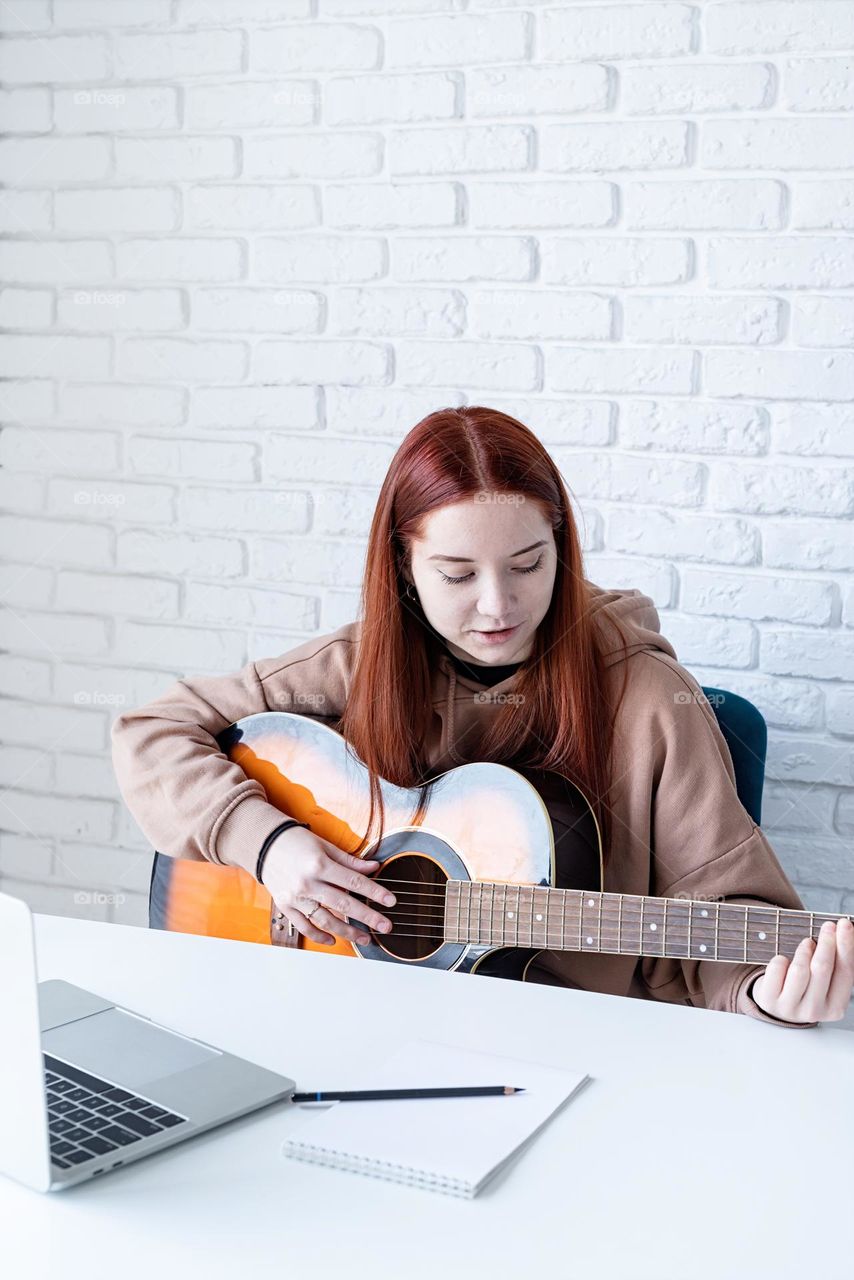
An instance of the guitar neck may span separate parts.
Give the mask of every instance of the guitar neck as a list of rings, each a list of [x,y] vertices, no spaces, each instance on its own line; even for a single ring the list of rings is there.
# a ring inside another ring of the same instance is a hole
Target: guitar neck
[[[779,953],[791,958],[803,938],[816,938],[824,921],[852,918],[835,914],[713,901],[666,898],[501,883],[449,880],[446,885],[445,941],[497,947],[516,947],[579,952],[583,951],[765,964]]]

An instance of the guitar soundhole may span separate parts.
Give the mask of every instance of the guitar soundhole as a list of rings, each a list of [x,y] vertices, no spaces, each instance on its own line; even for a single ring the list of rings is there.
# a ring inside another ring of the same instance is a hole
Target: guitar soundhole
[[[372,931],[375,942],[398,959],[412,961],[423,960],[440,949],[444,942],[445,892],[447,877],[442,867],[433,858],[412,852],[389,857],[375,875],[398,899],[393,907],[371,903],[392,922],[392,931],[386,934]]]

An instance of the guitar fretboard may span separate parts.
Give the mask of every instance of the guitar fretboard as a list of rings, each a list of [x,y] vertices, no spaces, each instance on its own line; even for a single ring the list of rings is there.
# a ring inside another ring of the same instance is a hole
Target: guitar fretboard
[[[713,901],[665,898],[498,883],[449,880],[446,887],[444,940],[480,945],[686,958],[766,964],[777,954],[791,957],[804,937],[816,938],[824,921],[851,918],[835,914]]]

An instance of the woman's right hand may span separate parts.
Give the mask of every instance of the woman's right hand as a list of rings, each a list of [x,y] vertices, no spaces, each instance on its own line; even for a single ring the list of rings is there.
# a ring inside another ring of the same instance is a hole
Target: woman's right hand
[[[277,835],[266,855],[261,874],[261,882],[271,895],[277,907],[299,932],[318,943],[332,945],[337,937],[366,944],[372,940],[364,929],[337,918],[333,911],[382,932],[388,932],[392,923],[368,904],[349,896],[348,890],[387,906],[393,906],[397,898],[369,876],[381,864],[376,860],[367,860],[347,853],[303,827],[293,827]],[[311,910],[314,903],[322,904],[316,911]],[[305,912],[312,912],[311,920],[307,919]]]

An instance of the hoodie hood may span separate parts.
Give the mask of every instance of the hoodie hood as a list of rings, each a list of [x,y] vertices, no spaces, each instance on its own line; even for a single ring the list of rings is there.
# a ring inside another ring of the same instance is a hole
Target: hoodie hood
[[[661,635],[659,615],[652,599],[637,588],[622,590],[615,589],[607,590],[588,582],[588,590],[591,596],[591,610],[604,640],[605,665],[610,666],[624,659],[623,648],[613,619],[617,619],[629,637],[625,657],[646,649],[659,650],[676,660],[677,656],[672,644]]]

